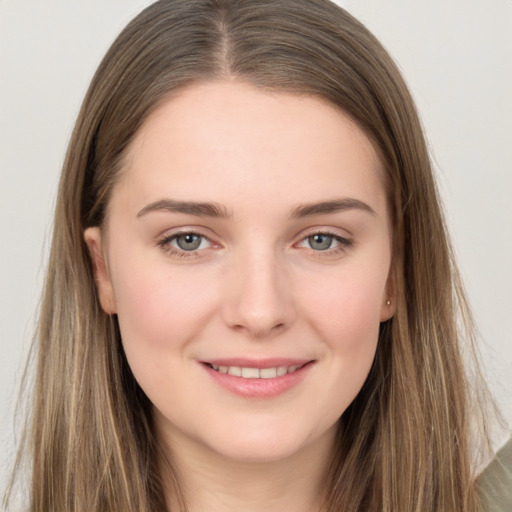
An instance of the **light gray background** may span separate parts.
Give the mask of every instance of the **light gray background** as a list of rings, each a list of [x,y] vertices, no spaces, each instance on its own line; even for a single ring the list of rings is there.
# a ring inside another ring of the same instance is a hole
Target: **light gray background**
[[[491,385],[509,421],[512,417],[512,204],[512,0],[347,0],[339,3],[369,26],[397,60],[417,100],[438,173],[458,257],[482,337],[481,344]],[[32,333],[46,257],[56,185],[70,131],[89,80],[106,49],[124,25],[150,1],[136,0],[0,0],[0,316],[0,491],[18,434],[14,429],[13,412],[19,378]]]

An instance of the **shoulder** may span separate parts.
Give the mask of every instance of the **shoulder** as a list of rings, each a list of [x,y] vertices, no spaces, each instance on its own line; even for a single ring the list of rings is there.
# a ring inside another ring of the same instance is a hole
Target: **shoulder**
[[[487,466],[478,479],[478,485],[482,498],[484,512],[512,512],[512,438],[507,443],[497,454],[496,458]]]

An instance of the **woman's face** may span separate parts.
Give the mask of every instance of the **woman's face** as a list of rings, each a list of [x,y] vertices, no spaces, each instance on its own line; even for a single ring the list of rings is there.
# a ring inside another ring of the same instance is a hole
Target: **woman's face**
[[[138,382],[153,404],[159,433],[173,446],[186,446],[238,460],[271,460],[287,457],[319,442],[331,446],[336,422],[362,387],[374,359],[380,323],[393,315],[388,279],[391,255],[390,224],[381,164],[368,138],[344,113],[318,98],[281,93],[266,93],[240,82],[214,82],[191,86],[161,105],[140,129],[129,149],[122,175],[113,191],[104,228],[90,228],[84,233],[94,262],[101,303],[107,313],[117,313],[126,357]]]

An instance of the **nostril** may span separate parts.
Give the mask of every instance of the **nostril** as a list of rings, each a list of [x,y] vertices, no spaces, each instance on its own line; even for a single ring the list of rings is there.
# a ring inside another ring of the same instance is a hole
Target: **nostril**
[[[281,322],[274,325],[266,326],[268,325],[260,325],[250,324],[246,325],[240,324],[235,324],[230,327],[237,332],[250,332],[254,336],[259,337],[264,336],[270,334],[275,334],[286,329],[286,324]]]

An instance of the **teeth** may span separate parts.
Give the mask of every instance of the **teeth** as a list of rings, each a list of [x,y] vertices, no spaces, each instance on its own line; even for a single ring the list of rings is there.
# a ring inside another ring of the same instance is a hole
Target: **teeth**
[[[283,367],[265,368],[261,369],[249,367],[228,366],[216,365],[210,365],[214,370],[224,374],[228,374],[234,376],[249,379],[270,379],[285,375],[288,373],[292,373],[302,367],[299,365],[293,365],[288,367],[282,366]]]
[[[267,369],[263,369],[259,370],[259,377],[264,379],[277,377],[278,373],[277,372],[277,368],[265,368]]]
[[[242,369],[239,367],[234,366],[230,366],[227,373],[231,375],[241,377],[242,375]]]
[[[252,379],[261,377],[260,376],[260,370],[257,368],[242,368],[241,371],[241,376],[244,378],[248,378]]]

